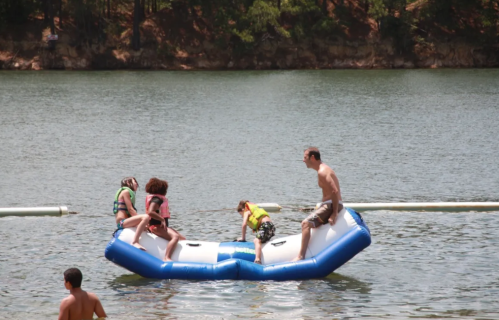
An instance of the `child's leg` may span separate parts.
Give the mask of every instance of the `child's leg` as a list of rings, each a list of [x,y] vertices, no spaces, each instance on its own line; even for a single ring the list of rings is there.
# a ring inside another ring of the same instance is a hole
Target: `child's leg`
[[[186,240],[185,236],[181,235],[179,232],[174,229],[169,227],[168,229],[170,232],[170,230],[177,234],[178,234],[179,238],[179,240]]]
[[[256,263],[260,263],[261,265],[261,249],[262,245],[261,244],[261,240],[257,238],[254,239],[255,251],[255,258],[254,262]]]
[[[149,215],[145,214],[141,214],[143,215],[137,215],[133,217],[126,219],[122,226],[126,227],[124,228],[137,226],[136,232],[133,240],[132,245],[139,249],[146,251],[144,247],[140,245],[139,240],[141,234],[150,220],[150,219]]]
[[[178,233],[174,230],[170,228],[168,228],[167,232],[171,239],[168,243],[166,250],[165,257],[164,261],[172,261],[171,256],[180,238]]]
[[[179,236],[177,232],[176,232],[172,229],[168,227],[167,230],[158,227],[154,229],[153,233],[167,240],[168,240],[164,261],[172,261],[171,258],[173,251],[179,240]]]

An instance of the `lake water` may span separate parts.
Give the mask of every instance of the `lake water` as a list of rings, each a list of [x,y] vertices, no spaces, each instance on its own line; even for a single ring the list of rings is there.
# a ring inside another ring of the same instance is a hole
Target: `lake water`
[[[97,293],[110,319],[233,319],[237,318],[286,319],[409,319],[418,318],[499,319],[499,212],[436,213],[375,211],[362,214],[372,232],[373,244],[326,278],[303,281],[274,282],[155,280],[141,278],[106,260],[103,252],[114,230],[113,197],[123,176],[136,176],[140,185],[137,202],[139,211],[144,213],[145,183],[153,176],[168,180],[172,226],[191,239],[209,241],[230,241],[239,236],[241,219],[234,209],[240,199],[279,203],[285,209],[271,215],[277,227],[277,237],[299,233],[304,213],[298,209],[320,201],[315,171],[306,168],[301,160],[305,147],[318,146],[324,161],[338,173],[344,202],[455,201],[499,201],[499,70],[339,70],[331,71],[206,72],[0,72],[0,207],[65,206],[77,213],[62,217],[0,217],[0,319],[56,319],[60,300],[68,294],[63,282],[63,271],[70,267],[79,267],[84,276],[82,288]]]

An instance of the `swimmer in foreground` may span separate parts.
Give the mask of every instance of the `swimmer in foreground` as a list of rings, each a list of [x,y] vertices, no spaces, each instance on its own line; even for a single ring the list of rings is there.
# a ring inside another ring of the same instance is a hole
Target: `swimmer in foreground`
[[[99,299],[94,293],[88,292],[81,289],[82,275],[81,271],[76,268],[70,268],[64,272],[64,278],[65,286],[70,292],[69,296],[68,296],[61,301],[58,320],[72,320],[93,319],[94,312],[98,318],[106,318],[107,316]]]

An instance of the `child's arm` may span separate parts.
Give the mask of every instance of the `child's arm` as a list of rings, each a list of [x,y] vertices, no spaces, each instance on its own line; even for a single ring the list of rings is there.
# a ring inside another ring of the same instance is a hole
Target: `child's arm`
[[[245,211],[244,214],[243,218],[242,231],[242,237],[238,240],[245,241],[245,239],[247,223],[249,216],[252,213],[249,211]]]
[[[156,203],[155,202],[151,202],[147,213],[150,217],[162,222],[161,226],[164,228],[166,227],[166,223],[164,218],[162,216],[155,212],[155,211],[159,209],[160,206]]]
[[[131,201],[130,195],[128,190],[124,190],[121,194],[123,195],[123,198],[126,205],[127,209],[131,216],[133,216],[137,215],[137,213],[133,206],[132,202]]]

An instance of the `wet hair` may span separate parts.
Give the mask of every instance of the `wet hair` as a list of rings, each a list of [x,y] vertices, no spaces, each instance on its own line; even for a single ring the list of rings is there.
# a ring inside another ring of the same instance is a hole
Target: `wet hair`
[[[81,286],[82,278],[82,274],[80,270],[76,268],[69,268],[71,269],[67,269],[64,273],[64,276],[65,282],[69,282],[71,284],[72,288],[80,288]]]
[[[133,177],[127,177],[121,180],[121,187],[127,187],[131,189],[133,189],[133,182],[135,181],[137,183],[137,187],[138,189],[138,184],[137,180]]]
[[[161,180],[157,178],[154,177],[149,180],[147,184],[146,183],[145,191],[150,194],[159,194],[165,196],[167,192],[168,188],[168,182],[165,180]]]
[[[246,200],[241,200],[238,205],[237,209],[237,213],[238,212],[244,211],[246,204],[247,203],[250,201]]]
[[[319,149],[315,147],[310,147],[305,150],[306,151],[308,151],[308,154],[309,160],[311,156],[314,156],[315,159],[319,161],[321,160],[320,153]]]

